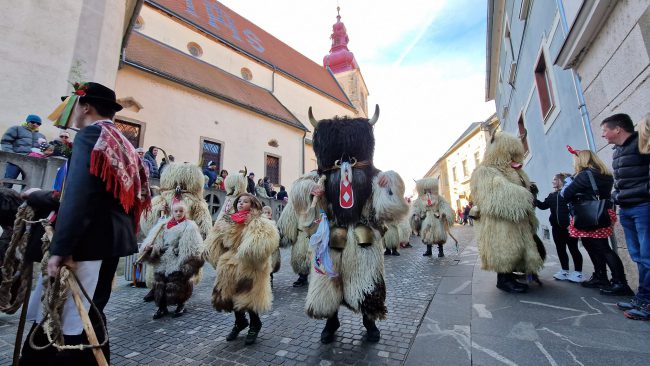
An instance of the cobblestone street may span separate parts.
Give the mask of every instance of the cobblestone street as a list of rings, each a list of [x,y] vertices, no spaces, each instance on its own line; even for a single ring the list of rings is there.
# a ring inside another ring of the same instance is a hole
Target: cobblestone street
[[[256,344],[244,346],[244,333],[234,342],[224,341],[234,322],[233,315],[215,312],[210,303],[214,271],[206,265],[203,279],[187,306],[188,314],[176,319],[169,317],[155,321],[151,318],[155,310],[154,304],[141,301],[147,290],[132,288],[120,277],[106,310],[111,338],[111,365],[474,365],[647,365],[650,354],[647,345],[650,323],[626,320],[614,304],[619,299],[598,295],[597,291],[565,281],[554,281],[551,276],[560,268],[551,242],[546,242],[549,255],[540,277],[544,284],[541,288],[533,284],[527,294],[508,294],[495,289],[495,274],[481,270],[472,228],[455,226],[453,232],[461,244],[458,255],[451,242],[447,246],[445,259],[421,257],[424,249],[418,238],[412,238],[413,248],[400,250],[401,256],[385,257],[389,315],[386,320],[378,323],[383,336],[378,344],[366,343],[361,317],[345,309],[340,312],[341,325],[334,343],[322,346],[319,338],[324,322],[307,318],[303,309],[307,288],[292,288],[295,277],[289,265],[289,249],[282,249],[283,267],[274,279],[274,309],[262,317],[263,326]],[[18,316],[0,315],[0,365],[10,365]],[[586,263],[585,274],[590,275],[592,270],[590,263]]]

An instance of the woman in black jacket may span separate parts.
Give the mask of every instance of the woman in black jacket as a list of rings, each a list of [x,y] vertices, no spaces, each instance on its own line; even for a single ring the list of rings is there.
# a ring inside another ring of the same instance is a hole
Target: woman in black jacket
[[[601,294],[610,295],[631,296],[635,294],[628,285],[621,260],[609,245],[608,239],[613,233],[612,225],[589,231],[575,229],[572,218],[569,230],[571,236],[580,238],[592,261],[595,271],[591,279],[581,284],[585,287],[596,288],[601,288]],[[605,164],[591,150],[574,151],[574,166],[576,173],[573,179],[567,177],[567,183],[561,191],[561,195],[569,202],[574,203],[584,200],[596,200],[596,193],[592,187],[589,175],[593,177],[600,199],[610,200],[613,183],[612,173],[608,170]],[[613,223],[617,218],[610,206],[608,210]],[[607,277],[606,266],[609,266],[612,276],[611,284]]]
[[[556,246],[558,256],[562,269],[553,276],[556,280],[568,280],[574,282],[579,283],[584,281],[582,270],[583,259],[578,246],[578,239],[570,236],[568,230],[570,223],[569,211],[567,202],[560,194],[564,179],[570,174],[564,173],[559,173],[554,176],[552,183],[554,191],[547,196],[543,202],[536,199],[534,202],[536,207],[542,210],[550,209],[550,214],[549,221],[551,225],[553,240]],[[568,246],[574,265],[574,272],[569,272],[569,257],[566,251]]]

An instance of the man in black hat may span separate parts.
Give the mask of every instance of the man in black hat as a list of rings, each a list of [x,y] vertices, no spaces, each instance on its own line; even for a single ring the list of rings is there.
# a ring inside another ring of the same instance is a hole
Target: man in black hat
[[[253,195],[256,195],[256,190],[255,186],[256,186],[254,179],[255,178],[255,174],[252,172],[250,172],[247,178],[247,192]]]
[[[114,91],[100,84],[91,83],[76,84],[70,120],[79,130],[74,141],[75,148],[69,161],[68,173],[57,219],[55,233],[49,249],[50,256],[47,269],[49,277],[57,277],[61,266],[70,266],[77,273],[79,280],[100,312],[101,317],[91,310],[89,315],[100,344],[108,335],[104,333],[100,322],[107,323],[103,311],[110,297],[112,280],[120,257],[138,252],[135,234],[140,213],[149,206],[150,202],[147,177],[144,166],[133,147],[114,125],[112,119],[117,111],[123,109],[116,101]],[[20,365],[92,365],[97,363],[91,351],[66,350],[59,352],[51,346],[41,351],[33,350],[26,340]],[[63,310],[63,331],[65,344],[88,344],[79,315],[69,295]],[[27,318],[38,322],[42,317],[39,289],[43,281],[37,281],[37,286],[31,296]],[[44,345],[48,343],[42,328],[38,328],[35,340],[37,345]],[[108,342],[102,349],[106,359],[111,362]],[[35,331],[35,325],[30,332]]]

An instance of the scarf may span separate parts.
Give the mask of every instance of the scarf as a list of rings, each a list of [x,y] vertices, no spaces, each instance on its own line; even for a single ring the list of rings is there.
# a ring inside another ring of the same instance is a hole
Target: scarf
[[[230,215],[231,218],[235,223],[240,224],[244,223],[248,218],[250,214],[250,211],[240,211],[234,213]]]
[[[32,128],[27,124],[29,123],[24,123],[21,125],[30,131],[33,132],[38,132],[39,130],[39,128],[38,127],[34,128]]]
[[[136,231],[139,226],[141,213],[151,207],[151,201],[148,178],[143,164],[131,143],[126,139],[112,122],[106,120],[93,123],[101,127],[101,133],[91,153],[90,173],[105,182],[107,191],[112,192],[114,197],[119,200],[123,208],[127,214],[133,214],[136,222]]]
[[[185,221],[186,221],[186,217],[185,217],[180,220],[176,220],[175,218],[170,219],[167,223],[166,226],[167,229],[170,229],[179,224]]]

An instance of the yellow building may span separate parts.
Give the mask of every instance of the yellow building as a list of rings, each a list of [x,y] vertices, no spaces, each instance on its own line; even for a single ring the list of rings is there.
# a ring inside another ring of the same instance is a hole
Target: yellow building
[[[160,146],[181,161],[204,164],[210,160],[218,162],[218,168],[234,172],[245,166],[259,178],[268,175],[273,183],[288,186],[304,172],[316,168],[316,160],[311,145],[311,127],[306,113],[311,105],[316,118],[328,118],[335,115],[366,116],[367,89],[357,67],[344,70],[338,75],[329,64],[324,68],[215,0],[147,0],[142,8],[122,60],[116,83],[116,92],[125,108],[115,118],[134,144],[145,147]],[[333,29],[333,50],[335,35],[342,26],[339,19]],[[354,102],[346,95],[345,90],[354,90]]]
[[[439,194],[443,196],[450,203],[453,210],[455,211],[460,207],[461,209],[469,203],[471,194],[469,182],[472,173],[483,159],[487,143],[487,132],[485,128],[487,124],[493,126],[498,124],[498,118],[494,114],[484,122],[475,122],[470,125],[451,146],[438,160],[427,173],[424,177],[434,177],[439,179]]]

